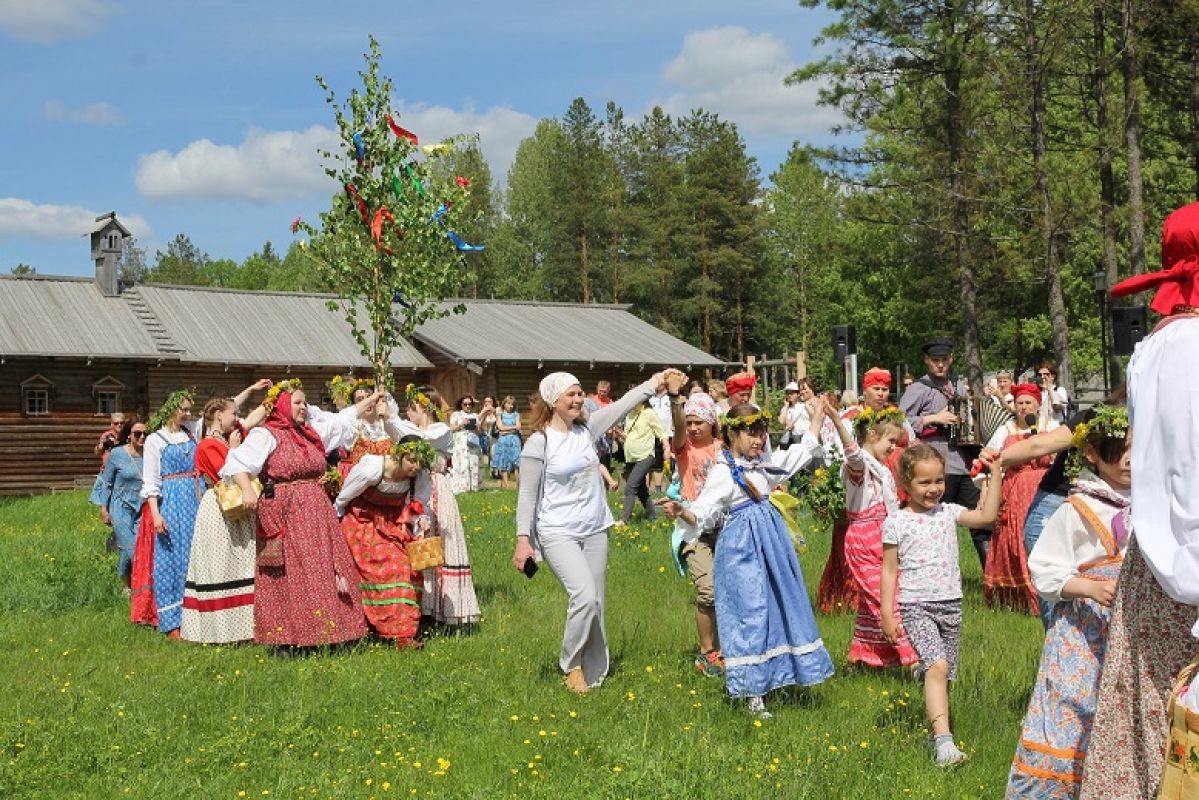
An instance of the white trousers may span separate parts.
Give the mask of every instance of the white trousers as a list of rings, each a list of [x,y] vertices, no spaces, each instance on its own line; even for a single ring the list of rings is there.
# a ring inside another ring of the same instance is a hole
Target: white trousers
[[[568,602],[560,661],[562,672],[567,673],[581,666],[587,686],[597,686],[608,673],[609,657],[604,621],[605,591],[609,536],[607,530],[584,537],[554,536],[541,539],[540,545],[545,561],[566,590]]]

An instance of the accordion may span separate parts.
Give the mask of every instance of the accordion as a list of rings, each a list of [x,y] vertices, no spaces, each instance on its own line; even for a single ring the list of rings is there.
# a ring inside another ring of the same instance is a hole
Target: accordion
[[[982,398],[957,398],[950,404],[950,408],[959,419],[959,423],[948,426],[948,437],[950,442],[958,446],[984,446],[999,429],[1015,418],[1014,414],[1006,408],[994,402],[988,397]]]

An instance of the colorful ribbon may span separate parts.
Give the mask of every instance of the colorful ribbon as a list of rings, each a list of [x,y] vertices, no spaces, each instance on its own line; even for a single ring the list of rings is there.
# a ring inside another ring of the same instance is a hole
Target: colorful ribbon
[[[356,132],[352,136],[356,154],[356,159],[360,164],[364,161],[366,150],[364,138],[360,132]]]
[[[411,164],[404,164],[405,173],[416,190],[421,197],[426,197],[426,192],[422,183],[415,173]]]
[[[421,147],[422,152],[427,156],[439,155],[451,149],[449,144],[443,142],[441,143],[437,143],[425,145]]]
[[[391,115],[386,115],[385,119],[390,129],[397,138],[402,138],[407,139],[411,142],[413,146],[417,146],[419,143],[417,135],[399,126],[395,121]]]
[[[397,290],[394,294],[392,299],[394,303],[400,304],[403,307],[409,309],[412,307],[403,297],[401,293]]]
[[[451,207],[448,203],[443,202],[430,218],[430,223],[440,221]]]
[[[372,235],[377,245],[382,245],[382,228],[384,220],[395,222],[394,214],[385,206],[379,208],[376,212],[370,226]]]
[[[485,245],[474,245],[468,244],[461,239],[457,234],[452,231],[447,231],[447,236],[459,251],[468,252],[479,252],[485,249]]]
[[[470,187],[470,181],[466,178],[462,176],[455,176],[454,180],[456,184],[460,187],[464,189]]]
[[[293,219],[290,228],[291,232],[294,234],[298,232],[298,230],[302,224],[302,219],[299,215]]]
[[[369,211],[365,202],[353,184],[345,184],[345,191],[357,208],[360,216],[364,224],[371,225],[371,221]]]

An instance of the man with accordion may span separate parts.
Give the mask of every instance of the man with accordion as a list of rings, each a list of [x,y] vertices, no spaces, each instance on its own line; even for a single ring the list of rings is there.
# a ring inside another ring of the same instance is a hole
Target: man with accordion
[[[927,373],[906,388],[900,401],[900,407],[918,438],[937,449],[945,458],[946,490],[941,502],[955,503],[973,510],[979,502],[980,492],[970,476],[970,467],[978,452],[977,435],[963,437],[958,434],[964,427],[977,431],[978,419],[963,420],[956,412],[969,413],[970,405],[969,390],[964,381],[956,381],[950,377],[953,344],[948,338],[934,338],[922,346]],[[985,567],[991,532],[985,529],[971,530],[971,537],[981,564]]]

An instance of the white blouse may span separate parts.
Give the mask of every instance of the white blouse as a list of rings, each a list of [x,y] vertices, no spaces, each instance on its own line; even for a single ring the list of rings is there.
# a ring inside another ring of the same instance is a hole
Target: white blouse
[[[277,446],[275,438],[266,427],[257,427],[251,430],[241,445],[231,450],[219,474],[223,477],[231,477],[240,473],[259,475],[267,459]],[[321,438],[326,453],[342,447],[350,449],[357,437],[356,418],[340,412],[334,413],[327,412],[308,404],[308,422]]]
[[[855,513],[862,512],[880,503],[884,504],[888,513],[893,513],[899,509],[897,490],[893,476],[890,470],[875,459],[851,439],[850,446],[846,448],[846,459],[842,467],[843,480],[846,496],[846,511]],[[855,481],[854,472],[860,477]]]
[[[1069,580],[1079,576],[1079,566],[1105,559],[1107,552],[1099,538],[1084,522],[1080,513],[1067,501],[1046,522],[1041,535],[1029,556],[1028,565],[1033,584],[1039,594],[1052,603],[1062,602],[1061,590]],[[1112,521],[1120,510],[1110,505],[1078,494],[1110,532]]]
[[[1008,436],[1016,435],[1022,433],[1027,433],[1027,430],[1022,431],[1016,425],[1015,421],[1008,421],[995,432],[985,446],[988,449],[998,452],[1002,450]],[[1047,420],[1040,429],[1038,433],[1045,433],[1053,430],[1059,427],[1059,423],[1053,420]]]
[[[430,424],[428,428],[422,429],[409,421],[394,416],[385,420],[387,435],[395,442],[399,442],[403,437],[411,435],[420,437],[429,442],[433,449],[443,456],[448,456],[452,453],[453,441],[453,431],[444,423],[437,422]]]
[[[386,481],[383,476],[385,457],[380,455],[365,454],[345,477],[341,490],[335,501],[335,508],[339,517],[343,516],[350,503],[368,489],[373,488],[384,494],[403,494],[410,490],[411,481]],[[426,509],[425,518],[429,515],[432,484],[427,471],[422,470],[417,476],[414,496]]]
[[[197,439],[197,433],[201,424],[198,418],[184,424],[180,430],[173,433],[164,428],[147,435],[143,449],[143,481],[140,496],[142,500],[161,496],[161,456],[168,444],[182,444],[190,438]]]
[[[1166,325],[1138,344],[1128,368],[1128,405],[1130,421],[1136,433],[1132,443],[1132,519],[1137,543],[1160,586],[1177,602],[1199,607],[1199,493],[1194,489],[1199,482],[1199,437],[1196,433],[1196,422],[1199,418],[1199,318],[1185,318]],[[1199,639],[1199,621],[1191,631]]]
[[[712,466],[703,489],[698,498],[691,503],[690,510],[697,520],[693,526],[681,518],[677,521],[684,541],[692,541],[705,531],[713,529],[721,523],[730,508],[749,497],[734,481],[729,467],[722,456]],[[752,463],[737,457],[737,463],[744,467],[743,479],[764,497],[776,486],[787,480],[797,472],[822,457],[822,448],[818,439],[809,431],[805,433],[799,442],[784,450],[776,450],[767,457]],[[772,468],[771,472],[766,471],[766,467]]]

